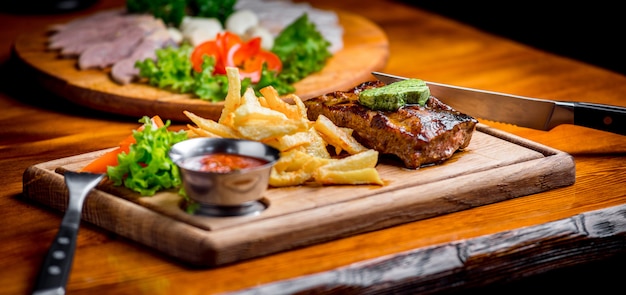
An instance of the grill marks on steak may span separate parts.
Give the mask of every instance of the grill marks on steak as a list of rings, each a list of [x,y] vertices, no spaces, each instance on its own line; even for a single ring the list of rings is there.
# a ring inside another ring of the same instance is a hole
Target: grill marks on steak
[[[393,154],[400,158],[407,168],[416,169],[423,165],[439,163],[451,157],[457,150],[465,148],[469,145],[477,120],[470,116],[461,113],[431,96],[424,107],[413,105],[408,105],[394,112],[380,111],[371,110],[358,103],[358,94],[365,89],[384,86],[382,81],[369,81],[361,84],[345,92],[337,91],[304,101],[307,107],[309,120],[314,120],[320,115],[324,115],[339,126],[353,129],[355,137],[365,146],[376,150],[383,154]]]

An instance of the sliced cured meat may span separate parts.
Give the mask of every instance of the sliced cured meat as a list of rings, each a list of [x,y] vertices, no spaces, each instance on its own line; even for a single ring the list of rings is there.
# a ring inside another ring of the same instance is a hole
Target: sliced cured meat
[[[84,51],[80,56],[78,60],[78,65],[80,69],[99,68],[105,68],[124,58],[129,57],[133,49],[142,39],[145,36],[146,32],[139,28],[134,27],[130,29],[115,40],[107,42],[95,44]]]
[[[107,25],[103,27],[82,27],[74,29],[66,30],[57,34],[52,36],[49,45],[49,49],[60,49],[63,56],[75,56],[79,55],[90,47],[114,40],[121,37],[130,30],[137,28],[150,31],[156,28],[154,24],[155,20],[152,16],[146,15],[129,16],[122,17],[115,17],[107,22]],[[53,39],[52,37],[58,37]]]
[[[110,10],[106,10],[98,12],[88,16],[76,19],[67,23],[61,24],[56,24],[49,27],[48,31],[57,33],[62,31],[85,27],[96,27],[104,22],[109,21],[113,18],[120,16],[126,13],[126,9],[114,9]]]
[[[159,29],[167,33],[167,30],[163,22],[157,19],[152,18],[148,21],[142,21],[133,26],[127,28],[113,40],[107,42],[94,44],[81,53],[78,60],[78,65],[80,69],[97,68],[106,68],[125,58],[131,56],[136,46],[140,44],[143,39]]]
[[[161,46],[167,43],[163,40],[157,40],[157,36],[170,35],[163,21],[149,14],[129,14],[122,10],[112,10],[102,12],[67,23],[63,25],[58,25],[51,28],[52,33],[49,38],[48,49],[58,50],[63,57],[78,57],[78,67],[82,69],[97,68],[104,69],[133,56],[135,60],[150,57],[140,52],[149,50],[153,52]],[[121,72],[126,72],[124,64],[130,64],[134,65],[134,61],[129,60],[121,63],[115,73],[120,73],[119,77],[127,76]],[[118,81],[126,81],[127,77]],[[151,35],[150,40],[146,39]]]
[[[156,51],[157,49],[169,46],[175,46],[176,42],[173,40],[168,32],[163,30],[157,30],[142,40],[140,44],[136,47],[130,56],[119,61],[114,64],[111,70],[111,78],[119,84],[128,84],[139,75],[139,70],[134,66],[136,62],[140,60],[151,59],[156,60]]]

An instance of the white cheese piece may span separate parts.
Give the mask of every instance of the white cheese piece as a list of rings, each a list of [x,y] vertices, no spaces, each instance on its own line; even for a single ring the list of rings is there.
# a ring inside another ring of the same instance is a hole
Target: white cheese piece
[[[335,53],[343,48],[343,38],[344,32],[339,20],[337,13],[331,10],[324,10],[313,7],[311,4],[304,2],[295,3],[287,0],[238,0],[234,8],[241,10],[246,9],[254,11],[259,20],[259,24],[270,31],[275,38],[287,25],[289,25],[304,13],[307,13],[310,21],[315,24],[318,30],[331,44],[329,51]]]
[[[273,46],[274,42],[274,37],[272,33],[266,28],[258,25],[251,27],[246,30],[243,36],[244,40],[249,40],[256,37],[261,37],[261,48],[266,50],[270,50]]]
[[[168,27],[167,30],[169,35],[172,40],[173,41],[178,44],[182,42],[184,38],[182,33],[179,29],[172,27]]]
[[[243,9],[236,11],[229,16],[225,22],[225,29],[238,35],[241,36],[245,34],[246,30],[259,24],[259,20],[257,15],[251,10],[247,9]]]
[[[185,40],[187,40],[191,45],[196,46],[204,42],[215,39],[218,33],[222,32],[223,28],[221,24],[218,19],[214,18],[193,17],[187,16],[183,20],[180,26],[181,31]]]

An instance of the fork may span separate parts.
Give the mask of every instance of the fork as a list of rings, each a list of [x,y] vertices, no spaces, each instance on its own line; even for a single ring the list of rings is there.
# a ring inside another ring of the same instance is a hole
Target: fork
[[[65,183],[69,192],[69,202],[58,231],[48,251],[41,269],[40,269],[33,293],[33,295],[42,295],[53,294],[58,295],[65,294],[65,287],[69,277],[76,245],[76,240],[81,218],[83,203],[90,190],[94,188],[103,178],[104,174],[83,173],[67,171],[64,174]]]

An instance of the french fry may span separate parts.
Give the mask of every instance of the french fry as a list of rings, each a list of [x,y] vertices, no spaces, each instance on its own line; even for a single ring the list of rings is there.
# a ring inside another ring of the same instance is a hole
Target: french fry
[[[260,105],[267,108],[271,108],[268,105],[266,98],[264,96],[260,96],[258,97],[257,98],[257,99]]]
[[[307,109],[306,106],[301,99],[297,95],[293,94],[290,95],[290,96],[294,103],[301,117],[305,119],[308,119]]]
[[[259,141],[264,141],[283,136],[283,135],[288,134],[295,132],[299,129],[299,126],[291,124],[279,125],[269,125],[268,123],[272,121],[262,120],[248,120],[244,126],[237,127],[237,131],[246,139],[254,140]]]
[[[233,123],[235,130],[245,138],[259,141],[295,133],[307,126],[298,121],[290,120],[283,114],[276,111],[252,104],[244,104],[235,110],[233,114]]]
[[[281,99],[278,93],[275,88],[271,87],[263,87],[260,91],[263,96],[268,108],[278,111],[286,115],[286,117],[290,119],[299,120],[303,119],[303,117],[300,111],[296,105],[292,105],[288,103]],[[304,117],[306,120],[306,115]]]
[[[189,128],[188,137],[192,138],[195,137],[200,137],[219,138],[220,136],[214,134],[208,131],[198,127],[192,126],[188,124],[187,127]]]
[[[338,127],[342,130],[349,136],[353,136],[352,135],[354,131],[353,129],[345,127]]]
[[[376,168],[365,168],[346,171],[328,170],[330,169],[319,168],[313,175],[315,182],[325,185],[338,184],[348,184],[352,185],[363,184],[371,184],[382,185],[385,183],[380,178]]]
[[[240,104],[237,108],[241,107],[243,105],[253,106],[258,107],[262,107],[259,101],[259,99],[256,95],[253,89],[254,88],[248,88],[245,92],[243,96],[241,96]]]
[[[317,119],[314,124],[315,129],[319,132],[323,139],[336,148],[336,153],[339,154],[343,150],[347,151],[350,154],[356,154],[368,150],[368,149],[361,144],[353,137],[345,132],[344,129],[340,128],[333,123],[330,119],[323,115],[319,115]]]
[[[329,162],[323,167],[324,169],[340,171],[346,171],[364,168],[374,168],[378,161],[378,152],[374,150],[369,149],[365,151],[357,154],[356,154],[340,159],[335,159]]]
[[[233,113],[233,126],[240,127],[249,121],[255,120],[280,121],[287,122],[294,121],[288,119],[283,113],[267,108],[261,106],[257,104],[249,103],[251,104],[244,104],[237,108]],[[273,125],[278,125],[278,123],[273,123]]]
[[[292,134],[288,134],[281,137],[275,138],[275,143],[274,147],[281,151],[287,151],[299,146],[304,146],[308,145],[315,140],[310,132],[308,131],[303,131]]]
[[[275,163],[274,167],[277,171],[282,172],[286,172],[295,171],[301,169],[304,165],[307,162],[313,158],[313,156],[297,150],[281,153],[279,160]]]
[[[282,153],[281,157],[273,167],[270,176],[270,186],[281,187],[299,185],[304,183],[312,178],[314,173],[322,166],[328,163],[329,159],[324,159],[317,157],[298,151]]]
[[[383,185],[383,182],[380,178],[375,166],[378,160],[378,152],[374,150],[369,150],[341,159],[330,160],[327,164],[322,166],[312,174],[316,182],[322,184],[372,184]]]
[[[306,152],[317,157],[328,159],[332,158],[331,157],[327,149],[327,143],[314,128],[309,128],[309,132],[312,139],[309,145],[304,146]]]
[[[241,104],[241,82],[238,67],[228,67],[226,68],[228,83],[228,90],[227,95],[224,102],[224,107],[220,116],[218,122],[227,126],[231,126],[232,117],[231,113]]]
[[[268,140],[264,140],[264,142],[276,148],[282,152],[295,150],[299,150],[311,155],[322,158],[331,158],[326,147],[327,145],[325,141],[321,137],[313,128],[310,128],[306,131],[300,131],[293,134],[290,134]]]
[[[275,187],[284,187],[300,185],[304,183],[311,178],[312,174],[302,170],[293,171],[289,172],[278,172],[272,167],[270,174],[269,185]]]
[[[229,87],[223,110],[218,121],[209,120],[187,111],[183,112],[197,127],[188,125],[190,137],[218,137],[237,138],[261,141],[281,151],[281,156],[272,168],[270,175],[270,185],[274,187],[292,186],[313,183],[325,185],[340,184],[371,184],[384,185],[375,167],[378,160],[378,152],[365,148],[352,135],[352,129],[338,127],[325,116],[319,116],[315,122],[308,120],[306,107],[300,98],[293,94],[283,99],[273,87],[269,86],[260,90],[262,96],[257,97],[253,89],[248,87],[242,96],[238,68],[227,68]],[[333,146],[338,156],[343,150],[351,155],[340,159],[333,159],[328,151],[329,146]]]
[[[241,137],[232,128],[226,125],[207,119],[200,117],[193,113],[188,111],[184,111],[184,114],[194,123],[200,128],[217,137],[232,138],[236,138]]]

